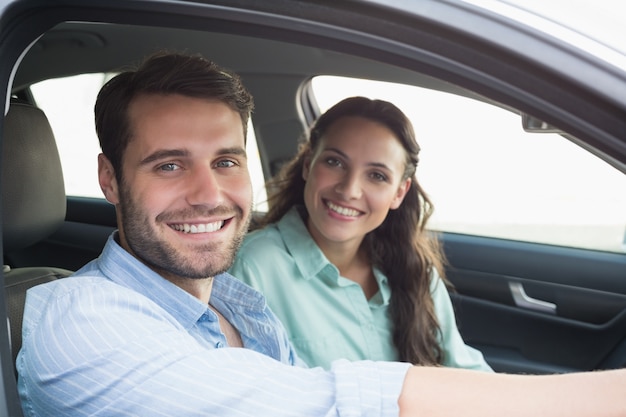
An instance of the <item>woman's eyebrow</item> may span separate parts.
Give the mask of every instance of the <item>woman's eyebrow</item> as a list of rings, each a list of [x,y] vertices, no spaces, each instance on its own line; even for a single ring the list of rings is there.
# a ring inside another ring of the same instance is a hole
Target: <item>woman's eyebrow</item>
[[[330,151],[338,154],[348,161],[350,160],[350,157],[344,152],[338,149],[333,147],[328,147],[330,148],[325,148],[324,151]],[[380,168],[391,171],[391,168],[387,165],[383,163],[379,162],[370,162],[366,164],[368,165],[368,166]]]

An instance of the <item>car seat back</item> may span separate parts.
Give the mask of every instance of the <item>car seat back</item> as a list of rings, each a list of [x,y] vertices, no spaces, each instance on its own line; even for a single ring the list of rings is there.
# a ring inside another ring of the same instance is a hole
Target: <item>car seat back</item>
[[[1,168],[2,216],[2,236],[4,253],[26,248],[48,237],[62,225],[65,219],[66,207],[66,199],[61,164],[54,136],[46,116],[40,109],[27,104],[12,102],[4,121]],[[21,331],[26,292],[30,287],[62,277],[67,276],[73,272],[64,269],[44,266],[39,267],[14,267],[10,265],[4,265],[3,272],[9,322],[11,346],[14,363],[21,344],[22,337]]]

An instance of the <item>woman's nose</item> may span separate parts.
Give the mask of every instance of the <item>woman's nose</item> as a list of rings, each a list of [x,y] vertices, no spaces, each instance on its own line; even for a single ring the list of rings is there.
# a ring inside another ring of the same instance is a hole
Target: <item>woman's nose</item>
[[[360,181],[358,176],[350,173],[346,173],[342,178],[335,188],[335,191],[342,195],[346,200],[352,199],[356,199],[360,198],[362,193],[362,189]]]

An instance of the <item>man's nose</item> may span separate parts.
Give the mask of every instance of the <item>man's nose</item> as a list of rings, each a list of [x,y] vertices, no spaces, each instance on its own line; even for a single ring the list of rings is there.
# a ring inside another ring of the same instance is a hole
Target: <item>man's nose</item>
[[[197,166],[192,169],[191,174],[188,179],[186,198],[190,205],[200,205],[210,207],[215,207],[221,204],[223,196],[222,189],[219,179],[215,170],[208,166]]]

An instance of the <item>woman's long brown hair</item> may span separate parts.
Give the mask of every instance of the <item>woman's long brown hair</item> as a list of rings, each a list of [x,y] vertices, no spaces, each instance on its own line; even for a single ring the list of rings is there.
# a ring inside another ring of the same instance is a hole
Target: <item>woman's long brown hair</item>
[[[439,343],[440,329],[430,291],[430,279],[435,268],[446,284],[443,255],[437,237],[426,231],[425,226],[433,210],[433,205],[417,181],[415,174],[420,149],[411,123],[401,110],[389,102],[361,97],[352,97],[339,102],[318,118],[310,130],[308,138],[300,147],[297,156],[284,166],[278,175],[267,183],[269,211],[260,222],[260,227],[277,222],[295,205],[304,205],[304,190],[305,182],[302,176],[302,170],[306,157],[312,155],[327,129],[340,118],[350,116],[362,117],[384,125],[394,133],[406,151],[404,179],[411,178],[411,186],[398,210],[390,210],[384,222],[376,229],[367,234],[362,243],[370,256],[373,265],[386,274],[391,289],[390,314],[393,325],[393,341],[399,355],[398,360],[424,365],[434,365],[443,363],[443,351]]]

